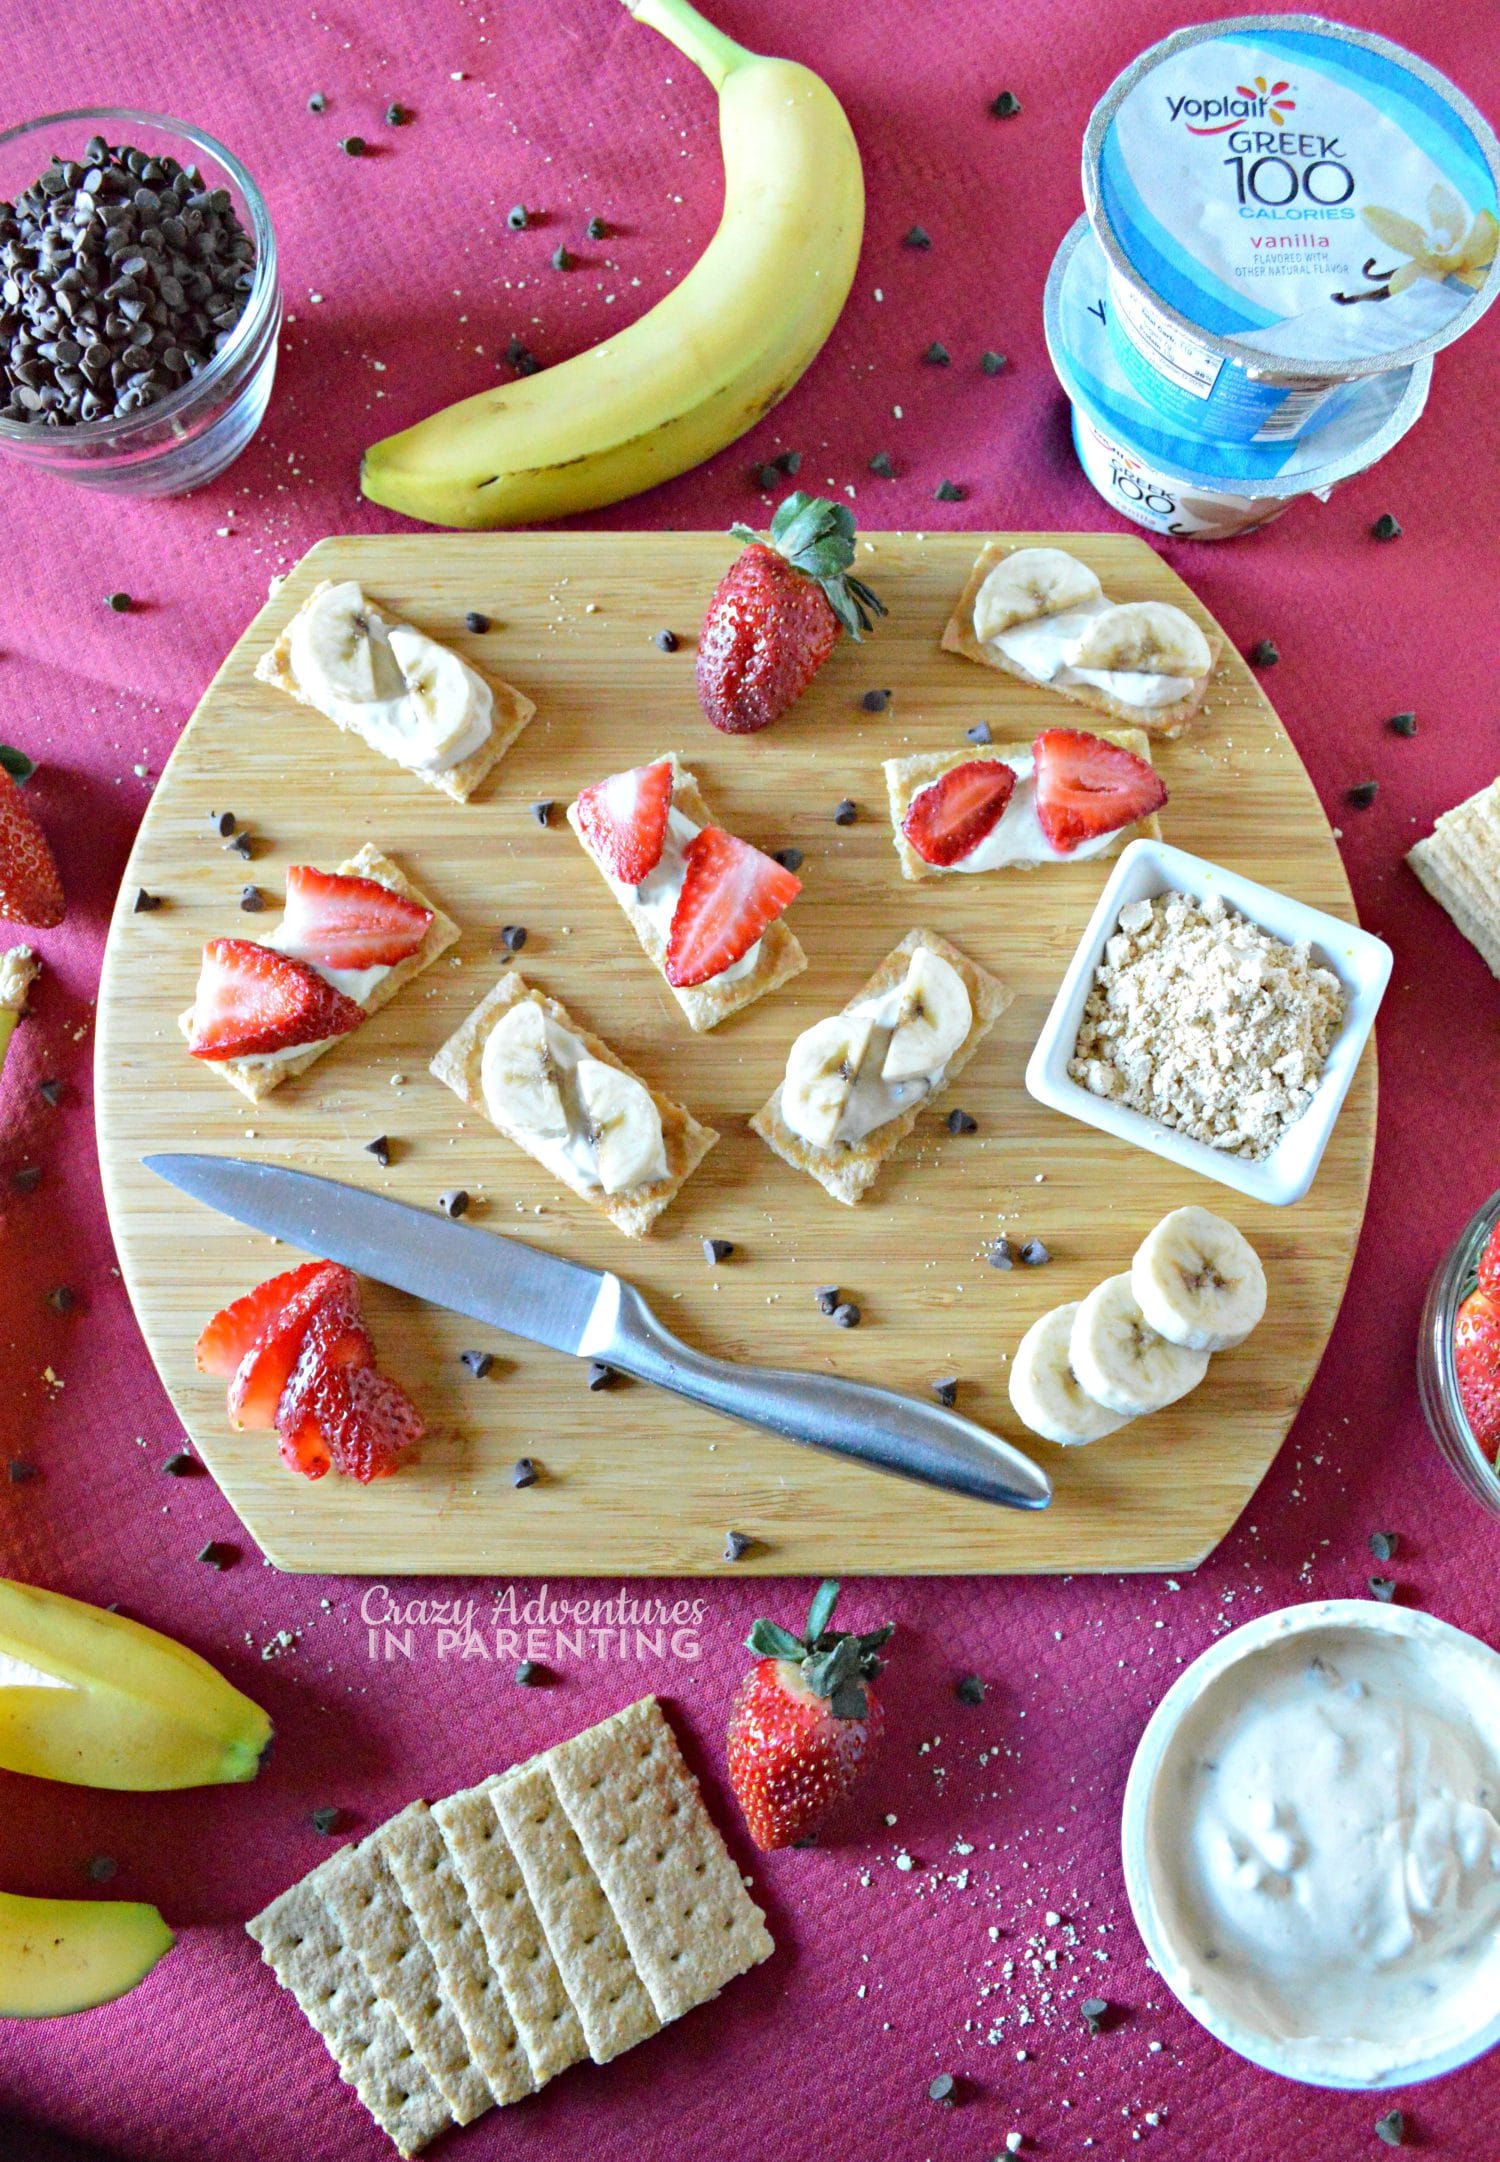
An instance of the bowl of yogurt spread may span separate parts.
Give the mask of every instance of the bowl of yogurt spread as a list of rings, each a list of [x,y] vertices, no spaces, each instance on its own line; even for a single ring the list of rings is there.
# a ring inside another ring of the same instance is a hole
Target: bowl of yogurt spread
[[[1500,144],[1473,104],[1425,62],[1384,38],[1311,15],[1251,15],[1182,29],[1150,48],[1116,79],[1093,112],[1084,140],[1083,179],[1087,213],[1107,260],[1111,305],[1108,330],[1121,367],[1143,399],[1191,433],[1250,443],[1292,438],[1320,422],[1361,382],[1427,357],[1469,329],[1496,296]]]
[[[1258,1619],[1217,1642],[1176,1681],[1146,1727],[1126,1785],[1122,1851],[1131,1908],[1154,1965],[1185,2008],[1225,2045],[1263,2068],[1318,2086],[1367,2089],[1412,2084],[1469,2063],[1500,2040],[1500,1655],[1477,1639],[1426,1614],[1354,1599],[1296,1605]]]

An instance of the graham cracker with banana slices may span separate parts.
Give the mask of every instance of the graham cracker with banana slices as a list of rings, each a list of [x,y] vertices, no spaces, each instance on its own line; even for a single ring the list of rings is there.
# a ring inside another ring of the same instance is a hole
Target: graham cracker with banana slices
[[[887,1160],[913,1130],[919,1118],[940,1102],[1013,998],[1009,988],[936,933],[914,930],[906,935],[841,1011],[882,995],[904,979],[911,952],[921,945],[949,963],[962,979],[970,999],[972,1018],[969,1033],[947,1062],[938,1087],[855,1143],[817,1147],[793,1132],[781,1115],[782,1085],[748,1123],[782,1160],[814,1177],[834,1199],[851,1206],[863,1198]]]
[[[973,610],[976,597],[989,572],[1014,548],[993,540],[983,546],[941,639],[942,647],[1040,689],[1104,713],[1124,725],[1142,729],[1153,735],[1172,737],[1182,734],[1198,715],[1223,649],[1223,640],[1211,625],[1192,618],[1204,635],[1211,653],[1210,665],[1188,693],[1170,705],[1146,709],[1120,699],[1102,688],[1088,684],[1067,684],[1038,677],[1004,654],[994,642],[980,642],[973,630]]]
[[[509,972],[493,988],[434,1056],[429,1070],[472,1110],[482,1114],[508,1139],[534,1157],[581,1198],[601,1210],[627,1237],[643,1237],[718,1139],[717,1132],[699,1123],[681,1104],[648,1087],[660,1120],[669,1176],[646,1186],[612,1194],[589,1182],[570,1162],[550,1162],[538,1155],[525,1131],[496,1117],[483,1097],[482,1068],[485,1045],[496,1023],[522,999],[531,999],[555,1025],[577,1038],[588,1056],[641,1080],[602,1040],[582,1027],[559,1002],[531,986],[516,972]]]
[[[1438,817],[1432,834],[1408,851],[1407,863],[1496,975],[1500,978],[1500,779]]]
[[[774,919],[761,934],[754,967],[729,981],[722,975],[697,986],[670,987],[694,1032],[704,1032],[802,972],[807,966],[806,954],[781,917]],[[582,830],[575,800],[566,811],[569,825],[611,889],[627,917],[644,952],[664,977],[668,942],[649,912],[640,905],[633,890],[613,880],[590,848]],[[693,775],[673,752],[666,754],[673,776],[672,807],[700,828],[719,824]]]
[[[412,978],[425,970],[460,938],[460,927],[403,874],[398,865],[368,842],[350,859],[337,866],[338,875],[368,878],[430,909],[433,919],[420,946],[407,958],[391,967],[361,1002],[368,1017],[382,1009]],[[283,1057],[249,1057],[201,1061],[226,1079],[253,1102],[261,1101],[287,1080],[306,1072],[321,1056],[348,1040],[337,1037]],[[178,1017],[183,1036],[191,1037],[192,1007]]]
[[[905,879],[915,882],[955,875],[977,875],[965,872],[963,862],[948,866],[930,865],[909,843],[902,826],[915,796],[940,776],[960,766],[978,762],[1007,763],[1032,756],[1032,743],[1024,742],[918,755],[883,761],[895,847]],[[1080,860],[1097,862],[1116,855],[1128,841],[1144,836],[1161,838],[1160,820],[1154,813],[1121,829],[1088,858],[1059,854],[1015,858],[991,867],[996,870],[1037,868],[1044,864],[1065,865]],[[1094,730],[1101,740],[1117,745],[1150,764],[1150,738],[1142,729]]]
[[[413,774],[458,802],[464,802],[504,756],[534,716],[536,706],[510,684],[466,661],[491,692],[493,703],[490,733],[483,744],[457,765],[443,772]],[[259,658],[254,671],[255,677],[319,712],[324,710],[299,685],[291,659],[291,633],[296,614],[283,627],[272,647]],[[418,630],[387,609],[375,607],[360,590],[365,606],[374,619],[389,628],[398,626]],[[337,582],[323,579],[313,589],[297,613],[306,613]],[[347,720],[327,715],[344,732],[359,733]]]

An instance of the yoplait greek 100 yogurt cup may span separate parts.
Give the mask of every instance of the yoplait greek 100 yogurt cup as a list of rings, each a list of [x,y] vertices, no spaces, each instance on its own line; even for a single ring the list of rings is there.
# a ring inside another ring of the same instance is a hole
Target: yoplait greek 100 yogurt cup
[[[1086,474],[1112,508],[1153,532],[1215,541],[1264,526],[1302,496],[1325,500],[1334,486],[1373,465],[1410,429],[1424,408],[1433,366],[1428,358],[1355,384],[1318,427],[1298,437],[1247,443],[1206,439],[1185,433],[1136,392],[1109,333],[1113,302],[1104,254],[1084,218],[1066,235],[1049,273],[1044,304],[1045,333],[1054,368],[1071,402],[1074,443]]]
[[[1111,335],[1122,370],[1142,397],[1186,432],[1247,443],[1293,438],[1324,421],[1359,382],[1426,358],[1469,328],[1496,297],[1500,144],[1477,108],[1429,65],[1384,38],[1309,15],[1250,15],[1182,29],[1146,51],[1116,79],[1093,112],[1084,142],[1083,181],[1088,216],[1108,261]]]

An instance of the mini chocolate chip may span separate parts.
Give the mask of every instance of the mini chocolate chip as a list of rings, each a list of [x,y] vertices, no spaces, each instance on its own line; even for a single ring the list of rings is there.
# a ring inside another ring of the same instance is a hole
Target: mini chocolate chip
[[[803,454],[799,451],[789,450],[778,454],[775,462],[787,476],[794,477],[800,469]]]
[[[1099,1998],[1091,1998],[1084,2001],[1080,2007],[1080,2011],[1092,2034],[1099,2033],[1112,2008],[1107,2001]]]
[[[768,490],[777,486],[782,476],[780,468],[773,463],[765,463],[753,469],[751,478],[761,490]]]
[[[969,1674],[959,1678],[954,1687],[954,1694],[957,1700],[967,1705],[977,1706],[983,1703],[987,1687],[983,1679],[976,1674]]]
[[[517,231],[526,229],[530,222],[530,214],[524,204],[516,204],[507,212],[506,223],[509,229]]]
[[[311,1813],[310,1821],[314,1830],[324,1836],[336,1835],[344,1828],[346,1820],[344,1810],[335,1804],[316,1807]]]
[[[1377,2137],[1386,2145],[1397,2148],[1405,2142],[1405,2122],[1403,2113],[1398,2109],[1393,2109],[1377,2120],[1374,2129]]]
[[[118,1863],[112,1856],[100,1853],[90,1857],[86,1865],[86,1873],[89,1880],[97,1883],[111,1881],[118,1873]]]
[[[877,714],[886,711],[890,703],[892,693],[884,688],[866,691],[861,700],[861,706],[864,711]]]
[[[990,725],[984,721],[980,721],[965,731],[966,739],[978,745],[987,745],[992,742],[992,731]]]
[[[64,1096],[64,1083],[59,1079],[50,1077],[42,1080],[38,1085],[38,1093],[49,1107],[58,1108]]]
[[[236,834],[229,844],[231,851],[237,853],[242,859],[247,860],[252,856],[254,847],[250,832],[242,830]]]
[[[800,869],[805,859],[802,851],[793,847],[773,852],[772,859],[794,874]]]
[[[852,1301],[842,1301],[833,1308],[831,1317],[838,1326],[847,1329],[852,1329],[859,1326],[862,1318],[861,1308]]]
[[[1394,1599],[1397,1587],[1394,1579],[1371,1576],[1368,1580],[1368,1588],[1373,1598],[1384,1603],[1391,1603]]]
[[[154,912],[162,906],[161,897],[153,894],[143,887],[138,890],[133,905],[133,912],[138,913]]]
[[[549,800],[539,800],[529,805],[529,812],[538,825],[544,828],[549,827],[553,803]]]
[[[926,363],[937,366],[949,366],[951,356],[945,346],[939,340],[933,340],[922,354],[921,358]]]
[[[1003,118],[1014,117],[1022,111],[1021,102],[1011,90],[1005,88],[991,102],[988,109],[992,116]]]
[[[585,237],[592,241],[599,241],[607,236],[608,228],[605,220],[596,214],[588,219],[585,229]]]
[[[525,927],[520,925],[508,925],[503,927],[500,935],[502,943],[508,952],[514,953],[519,951],[526,945],[528,933]]]
[[[221,1573],[231,1567],[238,1557],[238,1550],[228,1543],[209,1540],[194,1558]]]
[[[955,1107],[948,1115],[946,1123],[948,1132],[953,1135],[965,1135],[974,1133],[978,1127],[978,1122],[972,1115],[961,1109]]]
[[[940,1404],[951,1409],[956,1404],[957,1388],[957,1377],[948,1377],[934,1381],[931,1385],[933,1394]]]
[[[881,451],[873,455],[868,462],[868,470],[881,477],[894,478],[895,472],[894,463],[889,453]]]
[[[488,1375],[494,1364],[493,1354],[487,1351],[464,1350],[460,1355],[461,1361],[475,1379],[483,1379]]]
[[[1401,737],[1410,739],[1417,734],[1417,718],[1415,712],[1407,711],[1391,716],[1388,725],[1392,732]]]
[[[1401,536],[1403,528],[1391,513],[1383,513],[1370,528],[1371,536],[1380,541],[1388,541]]]
[[[259,887],[253,884],[247,884],[242,889],[239,905],[242,911],[249,913],[263,912],[266,905],[265,895]]]
[[[438,1207],[450,1218],[459,1218],[466,1212],[470,1204],[470,1198],[466,1190],[460,1188],[447,1191],[439,1197]]]
[[[1376,799],[1378,792],[1378,783],[1372,780],[1358,784],[1347,791],[1346,799],[1351,807],[1361,809],[1370,807]]]
[[[731,1529],[727,1532],[723,1552],[723,1559],[732,1562],[738,1561],[746,1555],[755,1543],[750,1536],[739,1531]]]
[[[595,1360],[589,1362],[587,1373],[587,1387],[592,1393],[608,1388],[613,1382],[615,1378],[614,1370],[605,1363]]]
[[[321,114],[326,110],[327,102],[326,96],[320,92],[315,92],[308,97],[307,104],[307,111],[316,114]]]
[[[851,826],[857,818],[857,807],[852,799],[843,799],[836,807],[833,815],[834,823],[841,827]]]
[[[948,2073],[940,2073],[930,2081],[927,2091],[929,2100],[952,2107],[955,2098],[956,2084],[954,2077]]]
[[[22,1166],[12,1174],[11,1184],[14,1190],[23,1194],[29,1194],[36,1190],[42,1179],[42,1168],[38,1165]]]
[[[505,356],[507,361],[521,377],[528,377],[539,371],[540,365],[533,353],[517,340],[513,340]]]
[[[57,1314],[66,1315],[73,1310],[77,1302],[75,1292],[67,1284],[59,1284],[46,1294],[46,1302]]]
[[[654,642],[661,651],[668,653],[677,652],[679,645],[679,640],[677,636],[672,630],[664,628],[655,634]]]
[[[1040,1238],[1031,1238],[1024,1243],[1020,1250],[1020,1259],[1025,1266],[1032,1267],[1047,1265],[1053,1259],[1050,1251]]]
[[[162,1473],[175,1478],[195,1476],[203,1470],[200,1462],[189,1451],[179,1450],[171,1454],[161,1465]]]
[[[237,820],[235,814],[226,810],[225,812],[211,814],[211,823],[221,838],[227,838],[234,834],[237,828]]]
[[[11,1485],[19,1485],[30,1482],[39,1476],[38,1468],[28,1460],[20,1458],[12,1458],[8,1465],[8,1475]]]
[[[471,633],[478,635],[488,632],[490,628],[490,619],[480,611],[472,610],[465,614],[465,627]]]
[[[1007,356],[988,348],[981,355],[980,365],[984,375],[992,377],[1004,371],[1008,364]]]
[[[539,1479],[539,1471],[534,1459],[524,1455],[513,1465],[511,1473],[511,1482],[514,1488],[525,1488],[535,1485]]]
[[[364,139],[356,134],[340,140],[339,148],[347,155],[351,157],[360,157],[365,155],[367,146]]]
[[[816,1305],[824,1315],[832,1315],[839,1302],[839,1287],[830,1285],[819,1287],[815,1294]]]
[[[373,1156],[381,1168],[387,1168],[391,1161],[391,1148],[389,1138],[382,1134],[363,1146],[365,1151]]]
[[[1249,649],[1248,659],[1251,665],[1257,668],[1269,667],[1278,664],[1280,657],[1279,650],[1270,639],[1260,639]]]
[[[920,224],[915,224],[903,235],[903,245],[909,248],[926,251],[931,245],[930,236]]]
[[[541,1685],[546,1679],[545,1672],[539,1663],[527,1659],[520,1662],[514,1671],[514,1680],[517,1685],[524,1687]]]
[[[116,613],[125,613],[130,612],[133,606],[132,596],[128,592],[122,591],[111,592],[106,598],[107,606]]]
[[[712,1265],[720,1264],[734,1253],[735,1249],[733,1242],[720,1238],[705,1238],[702,1243],[705,1259]]]
[[[565,245],[559,244],[550,258],[551,266],[554,270],[566,272],[575,266],[576,258]]]
[[[1368,1541],[1371,1552],[1378,1561],[1387,1563],[1394,1559],[1399,1546],[1399,1535],[1394,1532],[1377,1531],[1371,1534]]]
[[[393,127],[400,127],[409,123],[412,117],[410,110],[398,103],[392,103],[387,109],[385,116],[386,124]]]
[[[955,502],[965,500],[969,490],[963,485],[944,478],[934,491],[934,500],[941,502]]]

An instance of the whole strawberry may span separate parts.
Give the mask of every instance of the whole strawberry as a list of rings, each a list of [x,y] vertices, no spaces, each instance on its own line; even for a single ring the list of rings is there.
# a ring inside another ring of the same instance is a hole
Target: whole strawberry
[[[64,920],[64,899],[56,865],[48,842],[6,765],[21,755],[7,752],[0,760],[0,918],[35,927],[50,928]],[[22,773],[30,773],[30,761],[20,760]]]
[[[729,1776],[755,1844],[765,1852],[807,1839],[829,1808],[855,1785],[883,1730],[883,1712],[874,1692],[882,1663],[876,1655],[894,1633],[892,1623],[861,1636],[828,1628],[840,1587],[832,1579],[821,1583],[812,1601],[805,1635],[800,1638],[768,1619],[757,1620],[745,1642],[760,1657],[742,1682],[731,1707],[728,1729]]]
[[[779,718],[805,689],[845,630],[858,641],[887,610],[868,586],[848,573],[854,558],[854,518],[845,506],[797,492],[787,497],[772,516],[768,546],[743,524],[732,525],[732,534],[747,544],[711,597],[700,637],[696,673],[700,703],[711,724],[728,734],[757,732]]]
[[[1500,1460],[1500,1300],[1477,1288],[1460,1303],[1454,1329],[1454,1358],[1462,1406],[1477,1443],[1492,1461]]]

